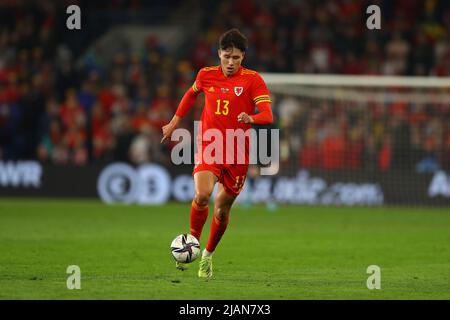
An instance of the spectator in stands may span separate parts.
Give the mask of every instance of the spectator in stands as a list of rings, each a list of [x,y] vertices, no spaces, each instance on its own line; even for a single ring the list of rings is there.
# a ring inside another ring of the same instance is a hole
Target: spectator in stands
[[[60,116],[62,123],[64,132],[66,131],[74,125],[84,128],[86,124],[86,115],[84,110],[78,101],[76,97],[76,93],[75,89],[69,89],[66,94],[66,99],[64,103],[60,107]]]
[[[382,73],[388,75],[402,75],[406,74],[408,63],[408,58],[410,51],[410,47],[409,43],[405,40],[399,32],[395,32],[392,36],[390,40],[386,45],[386,59],[382,67]]]
[[[363,142],[363,125],[361,121],[360,124],[355,126],[356,127],[351,128],[348,136],[348,140],[346,144],[345,155],[345,167],[354,170],[362,168]]]
[[[447,127],[447,133],[444,140],[443,154],[442,161],[442,169],[448,171],[450,170],[450,131]]]
[[[305,134],[305,141],[303,146],[301,147],[299,156],[300,162],[299,164],[301,168],[311,169],[318,168],[320,164],[320,152],[317,139],[316,128],[309,126]]]
[[[386,135],[384,138],[383,143],[380,150],[378,160],[378,167],[380,171],[386,171],[390,169],[392,164],[392,140],[390,135]]]
[[[372,172],[378,169],[378,161],[377,156],[378,152],[375,140],[373,133],[369,132],[367,132],[365,138],[363,149],[363,167],[366,171],[371,172]]]
[[[51,160],[55,151],[55,147],[57,146],[62,142],[63,136],[60,123],[57,118],[53,118],[48,126],[49,130],[45,132],[41,139],[41,141],[38,147],[37,156],[39,160],[43,162],[47,162]]]
[[[320,144],[319,148],[320,152],[320,167],[324,169],[331,170],[337,170],[345,168],[345,156],[346,144],[344,134],[342,128],[335,124],[331,122],[327,124],[326,131],[326,135]]]
[[[112,129],[114,133],[113,149],[112,151],[114,160],[126,162],[130,160],[129,154],[129,150],[135,135],[133,131],[130,119],[128,115],[124,114],[117,118]]]
[[[130,161],[135,164],[142,164],[150,162],[151,156],[151,152],[152,148],[150,135],[152,134],[152,130],[151,126],[147,124],[141,127],[140,127],[138,135],[135,136],[131,144],[129,153],[130,157]]]
[[[102,125],[92,132],[93,147],[92,154],[94,161],[104,161],[112,159],[112,153],[114,146],[114,140],[113,135],[111,129],[111,121],[105,121]]]
[[[299,116],[303,109],[300,104],[299,100],[292,96],[286,96],[279,99],[279,103],[277,100],[276,107],[279,117],[280,125],[284,128],[291,127],[295,119]]]

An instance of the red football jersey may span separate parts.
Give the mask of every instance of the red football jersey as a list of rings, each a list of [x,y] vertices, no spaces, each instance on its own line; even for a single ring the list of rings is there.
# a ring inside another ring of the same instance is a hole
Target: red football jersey
[[[197,146],[199,147],[200,132],[203,138],[202,143],[204,155],[209,154],[206,149],[208,145],[214,142],[214,138],[211,138],[211,134],[205,134],[209,130],[219,130],[222,134],[224,139],[222,159],[223,163],[230,163],[230,158],[233,158],[234,163],[242,163],[242,155],[246,164],[249,162],[249,149],[250,151],[249,139],[245,139],[245,144],[238,143],[236,138],[232,144],[227,137],[227,129],[237,130],[238,129],[245,131],[251,128],[251,124],[246,124],[237,120],[238,115],[243,111],[252,116],[255,112],[255,108],[261,103],[265,104],[270,103],[269,92],[265,83],[260,75],[256,72],[242,67],[234,74],[230,76],[225,76],[222,71],[220,66],[206,67],[198,72],[197,77],[192,87],[193,91],[197,93],[201,91],[205,93],[205,103],[201,118],[201,129],[197,137]],[[234,143],[234,150],[229,149]],[[196,163],[200,160],[197,154]],[[234,155],[230,157],[230,151]],[[241,153],[241,159],[237,156]],[[228,159],[225,154],[229,154]]]

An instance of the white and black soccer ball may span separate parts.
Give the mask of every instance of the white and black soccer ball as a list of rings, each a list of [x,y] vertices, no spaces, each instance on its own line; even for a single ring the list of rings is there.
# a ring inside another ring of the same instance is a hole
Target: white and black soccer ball
[[[181,234],[174,239],[171,244],[171,251],[172,255],[177,262],[186,263],[190,263],[197,259],[200,255],[201,250],[200,249],[200,245],[198,241],[195,237],[190,234]]]

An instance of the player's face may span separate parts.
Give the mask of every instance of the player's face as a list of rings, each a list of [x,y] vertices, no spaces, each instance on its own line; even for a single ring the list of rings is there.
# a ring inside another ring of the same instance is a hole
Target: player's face
[[[244,52],[239,49],[233,47],[223,50],[219,49],[219,52],[218,52],[221,64],[222,69],[225,75],[228,76],[232,75],[237,72],[237,71],[241,65],[242,62],[244,57]]]

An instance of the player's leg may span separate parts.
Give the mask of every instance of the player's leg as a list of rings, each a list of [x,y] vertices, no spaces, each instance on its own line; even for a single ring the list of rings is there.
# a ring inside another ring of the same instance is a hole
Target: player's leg
[[[210,197],[217,179],[216,175],[212,171],[206,170],[202,170],[194,172],[194,188],[195,192],[193,200],[191,204],[190,219],[190,233],[200,241],[201,232],[206,221],[208,216],[208,205]],[[176,269],[183,270],[187,269],[187,264],[178,262],[176,264]]]
[[[220,241],[228,225],[231,207],[237,196],[226,191],[222,184],[219,183],[219,189],[215,200],[214,213],[211,225],[211,229],[208,242],[206,248],[203,252],[199,267],[198,277],[209,278],[212,276],[212,254]]]
[[[222,172],[218,192],[215,200],[214,215],[211,224],[211,230],[206,248],[203,252],[199,268],[199,277],[208,278],[212,276],[212,255],[226,230],[228,225],[231,208],[236,198],[243,188],[248,169],[248,165],[234,165],[228,166]]]
[[[233,203],[238,195],[228,193],[222,184],[219,184],[218,192],[215,201],[214,209],[214,213],[211,225],[211,230],[206,248],[206,253],[212,254],[220,241],[228,225],[230,212]]]
[[[202,170],[194,173],[194,184],[195,194],[192,203],[190,217],[190,233],[194,236],[200,241],[200,239],[203,228],[208,216],[208,206],[211,194],[212,194],[214,186],[218,179],[214,173],[208,170]]]

